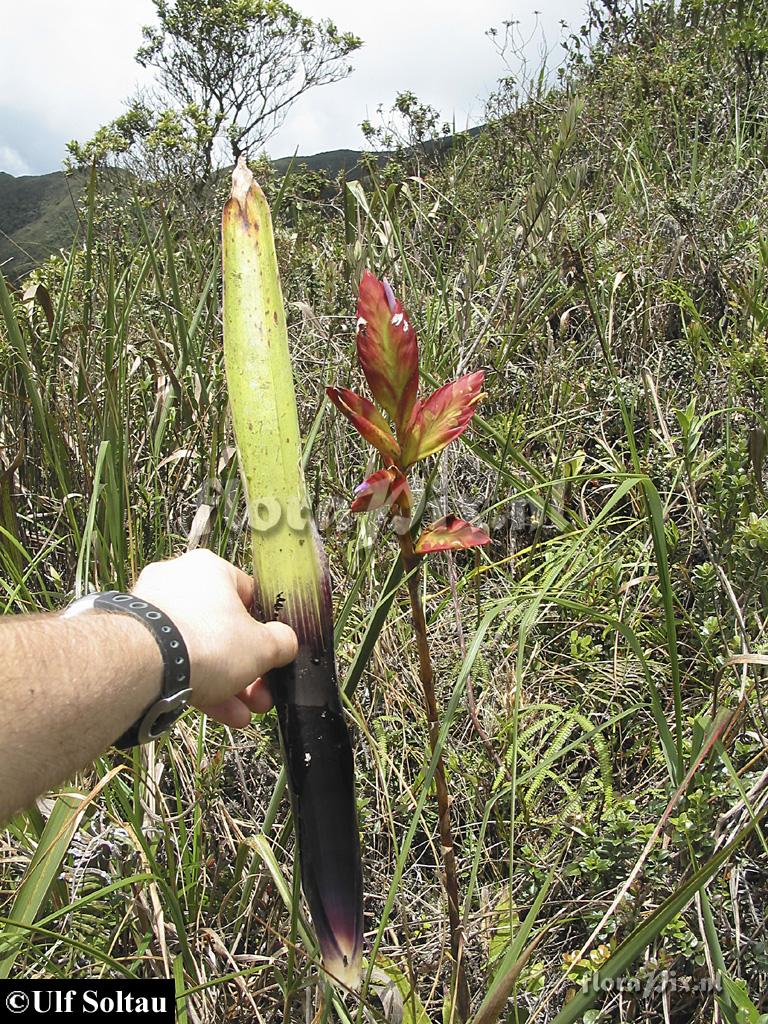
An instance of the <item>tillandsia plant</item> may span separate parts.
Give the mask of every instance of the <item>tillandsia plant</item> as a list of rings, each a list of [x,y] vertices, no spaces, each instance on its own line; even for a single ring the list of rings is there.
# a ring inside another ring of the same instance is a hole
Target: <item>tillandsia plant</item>
[[[359,289],[356,344],[359,361],[371,392],[382,411],[371,401],[345,388],[328,387],[328,397],[381,456],[385,465],[358,485],[350,508],[359,513],[387,506],[394,517],[409,594],[431,747],[434,753],[440,731],[433,672],[420,585],[421,557],[431,552],[448,551],[488,544],[489,538],[483,530],[449,514],[426,528],[414,543],[412,532],[412,496],[406,474],[410,466],[442,450],[465,431],[483,394],[484,372],[476,371],[447,384],[422,400],[419,396],[419,352],[416,334],[407,314],[386,280],[381,281],[365,270]],[[468,1019],[469,999],[463,960],[457,877],[448,789],[442,756],[437,761],[435,779],[455,981],[456,1008],[462,1021]]]
[[[252,534],[254,578],[254,614],[263,620],[277,618],[291,625],[299,636],[299,654],[294,664],[269,674],[269,681],[277,710],[296,828],[302,883],[327,972],[353,989],[359,983],[362,940],[362,880],[351,745],[342,713],[336,677],[330,585],[324,553],[307,504],[296,402],[270,212],[265,198],[242,158],[234,171],[231,197],[224,207],[222,224],[224,352],[230,404]]]

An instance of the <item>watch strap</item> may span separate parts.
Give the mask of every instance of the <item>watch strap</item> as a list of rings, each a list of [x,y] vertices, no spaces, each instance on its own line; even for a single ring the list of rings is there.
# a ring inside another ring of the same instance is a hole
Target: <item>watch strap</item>
[[[88,595],[74,602],[62,614],[66,618],[91,610],[130,615],[143,623],[152,634],[160,650],[163,662],[163,680],[161,696],[147,707],[136,723],[120,736],[113,745],[119,749],[127,749],[156,739],[171,726],[187,707],[191,696],[189,655],[181,633],[168,616],[158,608],[136,596],[118,591],[109,591]]]

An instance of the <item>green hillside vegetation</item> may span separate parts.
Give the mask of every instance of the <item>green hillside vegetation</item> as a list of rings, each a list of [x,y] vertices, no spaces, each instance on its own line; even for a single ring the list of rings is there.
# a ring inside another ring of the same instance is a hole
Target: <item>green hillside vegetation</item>
[[[19,279],[59,249],[70,247],[77,232],[79,220],[77,208],[82,194],[84,179],[82,174],[66,175],[60,172],[37,176],[15,177],[0,171],[0,263],[6,276],[13,280]]]
[[[292,156],[280,158],[272,162],[276,173],[282,174],[294,167],[304,167],[308,170],[323,173],[332,178],[336,178],[339,173],[343,173],[353,179],[360,176],[360,167],[363,154],[359,151],[342,149],[334,151],[325,152],[309,156]]]
[[[486,398],[461,441],[414,470],[415,498],[430,521],[450,510],[490,529],[491,546],[427,560],[423,595],[432,644],[456,850],[472,1022],[762,1024],[768,1017],[767,741],[768,331],[768,9],[749,0],[593,1],[582,31],[568,37],[561,77],[500,81],[485,129],[436,146],[398,149],[345,182],[347,154],[335,154],[329,181],[299,167],[257,168],[274,213],[309,486],[333,581],[339,671],[354,743],[365,882],[365,954],[372,969],[360,994],[325,987],[303,903],[292,886],[293,841],[274,713],[236,734],[190,711],[166,738],[126,758],[112,751],[75,782],[89,800],[70,843],[63,801],[17,816],[0,839],[0,977],[174,976],[182,1021],[456,1022],[450,999],[450,944],[434,786],[405,591],[387,514],[352,515],[348,495],[377,462],[324,396],[329,383],[364,390],[354,353],[356,289],[364,267],[390,279],[418,334],[425,387],[484,367]],[[137,207],[101,190],[101,172],[76,245],[35,269],[35,300],[0,284],[0,577],[5,613],[61,609],[79,588],[129,588],[145,563],[203,545],[247,568],[250,541],[228,414],[222,355],[218,205],[164,204],[150,194]],[[50,837],[56,837],[36,899],[20,895]]]
[[[31,271],[54,253],[71,247],[82,225],[79,209],[87,179],[87,173],[75,171],[70,173],[56,172],[44,175],[15,177],[0,171],[0,266],[9,280],[19,282]],[[307,156],[284,157],[274,161],[275,171],[280,174],[293,167],[300,167],[333,178],[343,171],[351,181],[360,176],[362,152],[352,150],[338,150]]]
[[[0,171],[0,264],[7,279],[17,283],[54,253],[71,247],[83,224],[79,209],[88,176],[84,171],[68,172],[55,172],[45,175],[15,177]],[[274,172],[279,175],[298,170],[312,172],[332,181],[342,173],[347,181],[357,180],[365,175],[368,162],[383,163],[390,157],[388,153],[365,154],[361,151],[342,149],[305,156],[286,156],[272,161]],[[449,140],[435,140],[426,143],[427,152],[445,147]],[[229,179],[230,168],[221,173],[222,182]]]

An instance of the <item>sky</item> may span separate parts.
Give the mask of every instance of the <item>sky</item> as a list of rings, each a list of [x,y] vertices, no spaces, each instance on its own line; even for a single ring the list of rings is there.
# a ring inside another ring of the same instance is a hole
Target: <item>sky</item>
[[[505,69],[485,31],[514,16],[524,37],[534,36],[527,48],[534,63],[543,37],[555,60],[559,49],[561,19],[578,26],[585,0],[477,0],[453,3],[442,0],[393,0],[363,3],[358,0],[292,0],[293,7],[312,18],[331,18],[340,30],[355,32],[365,43],[351,58],[356,70],[348,79],[310,91],[295,104],[282,128],[265,147],[271,156],[306,155],[338,148],[362,149],[365,143],[358,125],[367,118],[375,119],[378,104],[390,105],[399,91],[409,90],[438,109],[458,130],[482,122],[484,101]],[[61,168],[69,139],[87,140],[98,127],[120,114],[136,88],[150,84],[150,78],[132,59],[141,41],[141,26],[153,22],[153,0],[24,0],[23,4],[0,0],[3,15],[0,39],[0,170],[15,175],[47,173]]]

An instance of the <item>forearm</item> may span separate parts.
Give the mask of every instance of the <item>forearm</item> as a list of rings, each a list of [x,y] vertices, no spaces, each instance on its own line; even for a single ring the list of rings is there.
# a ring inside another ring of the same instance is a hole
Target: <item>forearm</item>
[[[32,802],[36,796],[57,785],[97,757],[140,717],[145,708],[160,694],[162,683],[162,659],[156,643],[144,625],[126,616],[94,612],[68,620],[56,615],[0,619],[0,658],[4,670],[0,683],[0,822]]]
[[[0,617],[0,822],[92,761],[128,730],[163,691],[163,661],[154,636],[141,622],[125,615],[91,611],[74,617],[50,615]],[[210,551],[197,550],[163,563],[152,563],[142,571],[132,593],[165,613],[180,632],[189,655],[191,703],[234,729],[247,726],[252,712],[265,712],[272,704],[262,676],[296,658],[297,640],[293,630],[279,622],[259,623],[249,615],[254,580]]]

